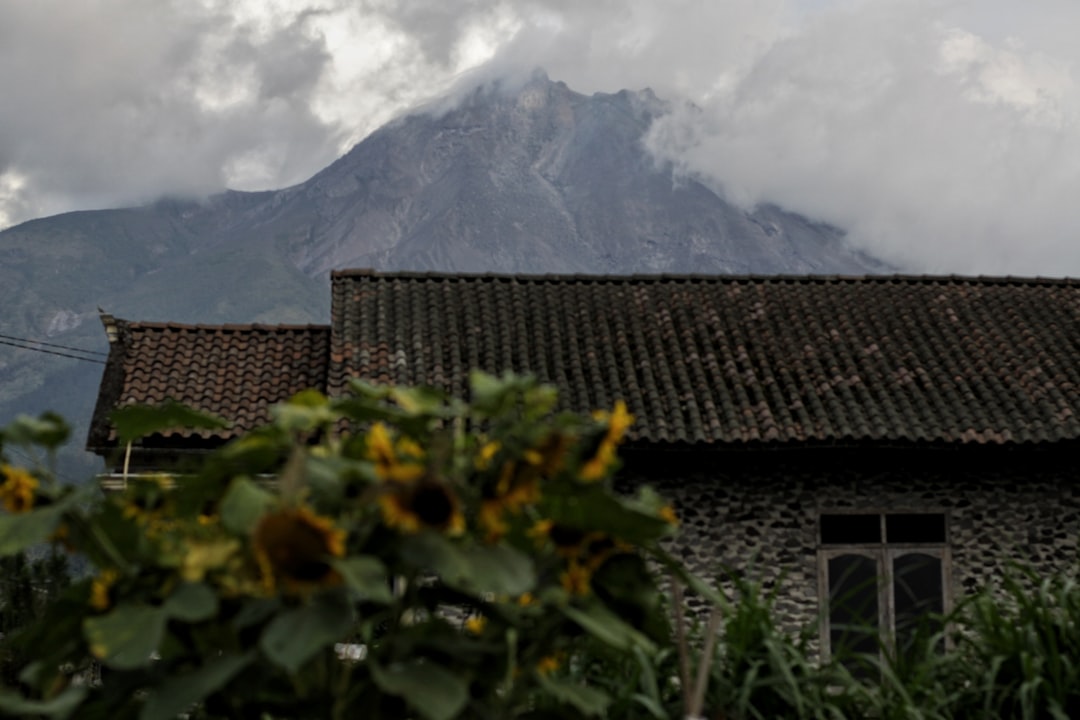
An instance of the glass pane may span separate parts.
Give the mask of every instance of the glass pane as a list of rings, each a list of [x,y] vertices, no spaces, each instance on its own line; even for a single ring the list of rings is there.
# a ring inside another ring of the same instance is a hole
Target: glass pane
[[[941,628],[939,617],[944,610],[943,595],[942,562],[940,558],[921,553],[909,553],[893,558],[893,585],[895,620],[895,630],[897,649],[901,654],[909,653]]]
[[[850,657],[852,653],[874,654],[878,652],[879,597],[878,592],[878,563],[874,558],[861,555],[848,554],[830,558],[828,562],[830,647],[833,657],[838,658],[854,672],[859,664],[857,659]]]
[[[881,543],[881,523],[879,514],[825,514],[820,516],[822,544],[858,544]]]
[[[945,515],[938,513],[911,513],[909,514],[890,514],[886,516],[886,541],[893,544],[912,543],[945,543]]]

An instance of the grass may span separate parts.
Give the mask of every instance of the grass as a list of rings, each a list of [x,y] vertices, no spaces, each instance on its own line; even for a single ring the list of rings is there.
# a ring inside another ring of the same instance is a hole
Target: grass
[[[858,678],[838,661],[819,663],[814,641],[816,628],[794,636],[781,631],[776,622],[771,599],[757,586],[741,580],[736,585],[738,600],[718,609],[722,622],[712,654],[702,717],[712,720],[839,720],[871,718],[886,720],[1063,720],[1080,718],[1080,585],[1070,573],[1044,578],[1029,570],[1014,569],[998,586],[964,598],[945,620],[945,631],[923,637],[903,655],[885,651],[879,656],[860,656],[871,671]],[[603,687],[625,700],[610,709],[607,717],[628,720],[684,716],[685,700],[678,681],[677,640],[651,659],[639,653],[633,661],[607,653],[600,648],[589,650],[576,664],[580,680]],[[688,642],[699,665],[706,632],[700,626],[687,630]]]

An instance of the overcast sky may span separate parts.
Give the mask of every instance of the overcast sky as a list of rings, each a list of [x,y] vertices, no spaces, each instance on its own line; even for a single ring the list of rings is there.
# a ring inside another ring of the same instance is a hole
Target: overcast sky
[[[419,104],[490,76],[540,67],[582,93],[651,87],[677,107],[651,129],[648,145],[656,154],[747,206],[766,200],[848,229],[853,242],[888,261],[917,272],[1080,275],[1080,2],[1068,0],[335,0],[4,0],[0,5],[0,227],[66,210],[136,204],[166,193],[205,194],[225,188],[264,189],[294,184],[315,173],[385,121]]]

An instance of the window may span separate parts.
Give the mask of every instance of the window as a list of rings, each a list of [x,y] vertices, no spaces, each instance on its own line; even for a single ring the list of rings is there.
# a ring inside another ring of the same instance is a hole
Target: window
[[[823,613],[823,645],[826,657],[877,652],[883,645],[902,653],[909,650],[920,637],[939,629],[934,620],[947,610],[949,565],[946,515],[942,513],[844,513],[820,515],[819,549],[821,597],[828,598],[827,613]],[[849,666],[855,671],[858,663],[854,658]]]

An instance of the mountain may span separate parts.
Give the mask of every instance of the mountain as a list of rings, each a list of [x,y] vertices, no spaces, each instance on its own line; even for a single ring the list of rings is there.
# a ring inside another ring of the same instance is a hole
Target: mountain
[[[769,205],[748,212],[732,205],[701,183],[674,176],[671,168],[658,165],[641,144],[644,133],[666,106],[649,91],[583,96],[539,74],[517,88],[494,84],[387,124],[307,182],[282,190],[256,193],[226,192],[201,201],[163,200],[144,207],[70,213],[23,223],[0,233],[0,298],[5,310],[0,336],[33,338],[59,345],[108,351],[95,308],[132,319],[214,323],[227,322],[303,323],[328,321],[327,272],[340,267],[425,270],[548,273],[866,273],[886,268],[846,246],[842,231]],[[102,366],[0,345],[0,423],[17,413],[54,408],[76,421],[75,445],[82,445]],[[85,469],[73,460],[72,474]]]

